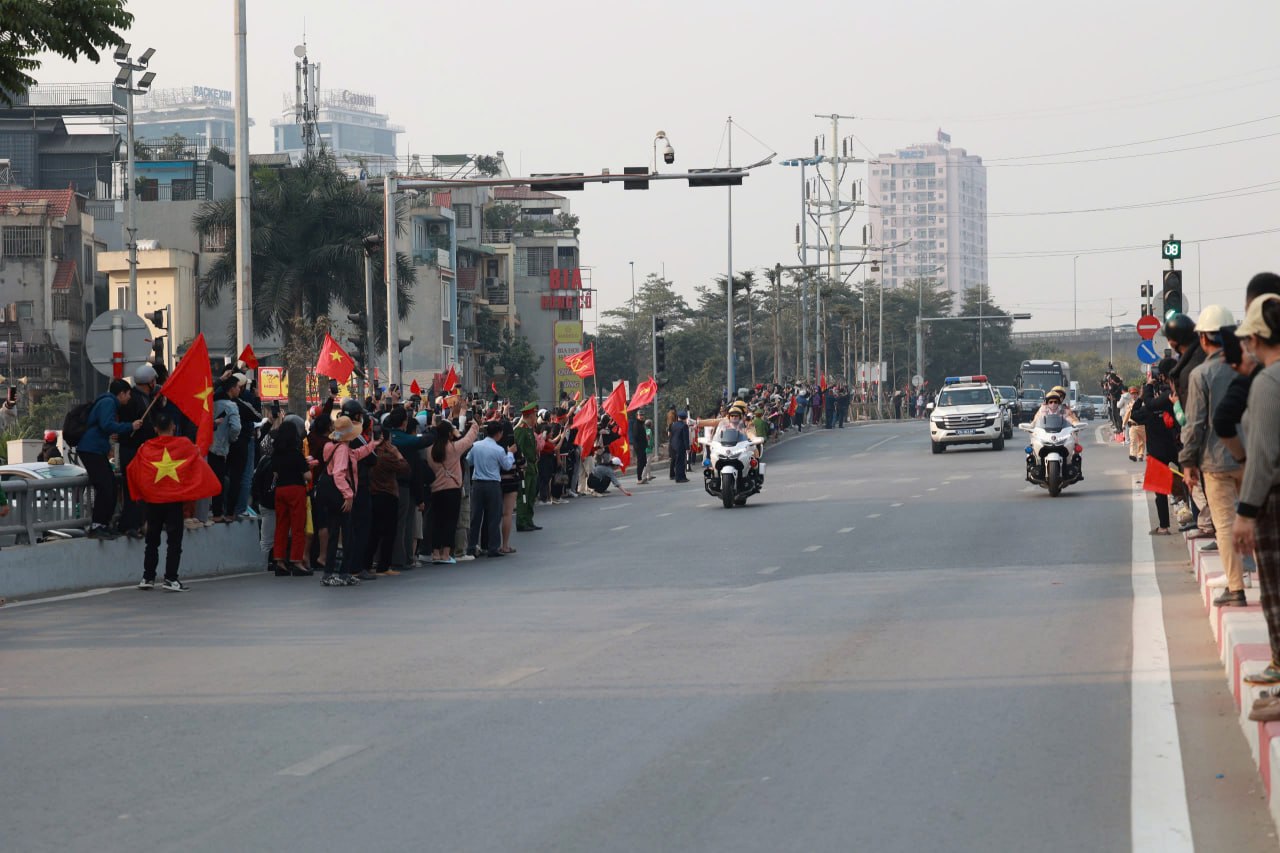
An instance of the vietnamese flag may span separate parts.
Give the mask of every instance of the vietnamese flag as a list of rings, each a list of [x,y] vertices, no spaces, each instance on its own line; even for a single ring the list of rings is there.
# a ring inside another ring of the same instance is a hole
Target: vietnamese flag
[[[580,378],[595,376],[594,346],[589,350],[564,357],[563,362]]]
[[[626,388],[620,381],[603,403],[602,410],[612,418],[624,435],[626,434],[627,418]]]
[[[187,438],[180,436],[160,436],[144,443],[126,470],[130,494],[147,503],[175,503],[196,501],[222,492],[222,483],[205,460],[200,450]]]
[[[658,387],[656,381],[653,377],[650,377],[638,385],[630,403],[627,407],[628,412],[636,410],[653,402],[656,398]]]
[[[821,375],[819,387],[820,387],[820,390],[825,391],[827,388],[827,380],[824,372],[822,372]]]
[[[571,426],[577,430],[577,444],[583,452],[588,454],[593,450],[597,434],[597,423],[598,417],[596,400],[593,395],[574,417]]]
[[[247,344],[237,359],[244,363],[247,369],[253,370],[257,370],[259,366],[258,360],[250,344]]]
[[[422,390],[419,384],[415,378],[411,383],[410,387],[410,391],[412,395],[421,395]]]
[[[326,333],[324,341],[315,370],[316,374],[325,376],[335,380],[340,383],[344,383],[348,381],[355,367],[354,361],[330,334]]]
[[[492,381],[490,385],[492,392],[496,399],[499,393],[496,384],[496,380]]]
[[[787,411],[788,416],[793,417],[796,415],[797,409],[797,398],[793,396],[790,401]]]
[[[454,365],[450,365],[449,369],[443,381],[443,389],[446,393],[454,390],[459,384],[459,379]]]
[[[1159,494],[1172,495],[1174,472],[1169,465],[1148,454],[1146,461],[1146,467],[1143,484],[1143,490]]]
[[[207,345],[201,332],[163,385],[161,391],[162,395],[171,402],[189,419],[197,426],[197,446],[201,454],[207,453],[213,441],[213,383]]]

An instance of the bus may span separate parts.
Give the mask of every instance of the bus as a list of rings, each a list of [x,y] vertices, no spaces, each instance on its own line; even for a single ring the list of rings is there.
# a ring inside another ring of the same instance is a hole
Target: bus
[[[1023,360],[1017,380],[1019,390],[1031,388],[1036,388],[1046,392],[1056,386],[1069,387],[1071,383],[1069,362],[1054,360]]]

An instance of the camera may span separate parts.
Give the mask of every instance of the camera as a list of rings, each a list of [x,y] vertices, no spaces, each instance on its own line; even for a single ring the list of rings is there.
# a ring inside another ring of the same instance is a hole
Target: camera
[[[666,164],[673,164],[675,161],[675,151],[669,143],[664,147],[663,154],[663,159]]]

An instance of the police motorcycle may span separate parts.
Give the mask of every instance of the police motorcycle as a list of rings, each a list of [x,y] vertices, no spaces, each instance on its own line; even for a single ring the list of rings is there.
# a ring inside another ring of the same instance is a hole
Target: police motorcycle
[[[749,497],[760,492],[764,482],[765,464],[757,458],[756,447],[764,442],[764,438],[752,437],[745,431],[731,426],[721,425],[714,432],[709,428],[704,430],[704,446],[707,450],[703,462],[704,488],[709,495],[720,498],[725,508],[744,505]]]
[[[1030,442],[1026,448],[1026,480],[1048,490],[1050,496],[1057,497],[1062,489],[1083,479],[1081,466],[1083,448],[1078,441],[1077,434],[1087,426],[1086,422],[1073,424],[1061,414],[1044,413],[1037,424],[1029,423],[1018,424],[1020,429],[1030,434]]]

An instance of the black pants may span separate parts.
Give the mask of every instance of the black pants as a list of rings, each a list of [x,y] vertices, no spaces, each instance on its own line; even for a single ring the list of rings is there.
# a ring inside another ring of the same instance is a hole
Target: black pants
[[[245,469],[248,459],[248,446],[238,442],[232,444],[226,459],[226,477],[224,481],[224,490],[222,498],[224,514],[229,516],[235,514],[238,509],[244,509],[237,506],[240,494]]]
[[[461,489],[446,489],[432,492],[431,537],[431,547],[433,551],[448,549],[452,550],[455,539],[461,504]]]
[[[164,580],[177,581],[182,549],[182,542],[184,531],[183,505],[179,501],[174,503],[150,504],[145,505],[145,517],[147,526],[144,555],[144,579],[151,581],[155,581],[159,558],[159,548],[162,529],[166,536],[166,555]]]
[[[1168,496],[1156,493],[1155,498],[1155,503],[1158,519],[1158,526],[1161,528],[1168,528],[1170,524],[1169,511],[1169,503]]]
[[[551,497],[551,484],[557,465],[557,459],[555,454],[540,454],[538,461],[538,481],[537,490],[538,500],[549,501]]]
[[[94,525],[109,525],[114,514],[116,503],[116,482],[113,470],[106,456],[102,454],[80,452],[79,458],[90,480],[94,493],[92,513],[92,521]]]
[[[211,503],[211,513],[214,518],[224,516],[224,497],[226,492],[226,485],[228,462],[227,456],[210,453],[207,458],[208,463],[223,487],[223,491],[212,496]],[[233,505],[225,508],[229,512],[233,507]]]
[[[395,544],[398,527],[399,501],[398,495],[375,493],[372,496],[372,508],[371,531],[365,553],[364,569],[371,570],[376,562],[378,567],[384,570],[390,567],[393,548]]]
[[[467,551],[474,554],[480,547],[482,530],[485,531],[489,553],[496,552],[501,544],[501,527],[503,496],[500,482],[479,480],[473,478],[471,486],[470,505],[470,522],[468,534]]]
[[[130,492],[126,475],[122,480],[122,486],[123,500],[119,524],[120,529],[127,532],[140,528],[142,524],[145,505],[142,501],[135,500]],[[138,448],[121,446],[119,450],[119,463],[121,472],[127,472],[128,467],[136,455]]]
[[[350,514],[350,529],[343,533],[343,557],[341,574],[359,574],[362,570],[371,531],[372,517],[372,497],[366,481],[363,479],[355,494]]]
[[[643,443],[633,446],[634,453],[633,458],[636,464],[636,474],[637,482],[642,482],[645,475],[648,462],[647,457],[647,449]]]
[[[612,481],[603,477],[599,477],[594,474],[589,474],[587,480],[588,488],[599,493],[606,493]]]
[[[325,563],[325,576],[339,573],[339,568],[337,562],[337,553],[340,537],[344,543],[344,564],[342,568],[342,573],[349,573],[349,568],[347,564],[350,553],[350,545],[352,526],[352,512],[342,512],[340,504],[336,504],[326,507],[326,516],[328,523],[328,539]]]

